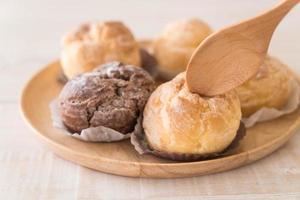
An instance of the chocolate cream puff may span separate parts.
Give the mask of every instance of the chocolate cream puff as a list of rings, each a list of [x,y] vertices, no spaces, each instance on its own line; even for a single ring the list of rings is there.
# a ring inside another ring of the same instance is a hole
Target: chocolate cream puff
[[[151,76],[141,68],[116,62],[112,62],[99,67],[95,71],[82,74],[70,80],[64,87],[59,96],[59,106],[61,119],[70,132],[79,133],[83,130],[88,128],[101,126],[112,129],[121,133],[126,134],[133,131],[137,123],[137,119],[142,115],[144,107],[150,95],[154,88],[154,82]]]
[[[151,95],[145,107],[143,118],[143,124],[145,139],[151,151],[160,156],[176,160],[197,160],[201,158],[213,157],[221,153],[230,146],[236,137],[240,126],[241,112],[239,99],[235,91],[230,91],[222,95],[211,97],[205,97],[195,93],[191,93],[188,89],[185,80],[185,73],[181,73],[172,80],[159,86]]]
[[[69,33],[64,37],[62,42],[61,63],[64,74],[70,79],[79,74],[93,70],[96,67],[107,62],[114,61],[119,61],[125,64],[129,64],[137,66],[140,66],[141,63],[138,43],[129,29],[121,22],[109,21],[107,22],[83,24],[73,31]]]
[[[212,33],[211,28],[207,24],[203,22],[198,19],[189,19],[177,21],[166,26],[159,37],[154,41],[153,47],[154,55],[158,61],[158,69],[161,74],[161,76],[167,79],[171,79],[179,73],[185,71],[187,65],[190,58],[192,54],[196,48],[206,37]]]
[[[252,78],[236,89],[240,100],[241,104],[242,113],[243,117],[248,117],[257,111],[262,108],[274,108],[279,109],[283,107],[286,103],[290,95],[291,89],[290,78],[290,74],[287,67],[281,62],[277,59],[269,56],[267,56],[259,72]]]

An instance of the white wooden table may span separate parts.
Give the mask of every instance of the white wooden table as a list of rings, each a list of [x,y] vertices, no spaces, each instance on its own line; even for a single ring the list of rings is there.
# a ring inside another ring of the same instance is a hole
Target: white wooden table
[[[116,176],[93,171],[61,159],[48,150],[25,124],[22,120],[18,106],[20,91],[26,80],[30,78],[31,74],[49,62],[59,57],[59,43],[61,35],[80,22],[93,20],[120,19],[130,26],[138,38],[150,38],[155,36],[167,22],[185,17],[198,17],[204,19],[216,29],[255,15],[275,4],[278,0],[212,0],[208,1],[192,0],[181,1],[177,0],[154,0],[150,1],[134,0],[81,1],[77,0],[18,1],[6,0],[0,0],[0,144],[0,199],[170,199],[295,199],[300,199],[300,133],[296,134],[285,146],[266,158],[244,167],[223,173],[199,177],[181,179],[165,180],[129,178]],[[298,5],[282,23],[275,35],[270,48],[271,53],[279,57],[300,74],[300,5]]]

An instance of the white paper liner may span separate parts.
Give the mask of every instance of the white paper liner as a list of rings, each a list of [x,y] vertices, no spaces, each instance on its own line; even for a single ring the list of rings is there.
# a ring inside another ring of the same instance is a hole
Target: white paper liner
[[[290,113],[294,111],[298,108],[300,101],[300,88],[299,83],[293,76],[289,81],[292,89],[291,88],[290,96],[285,106],[280,109],[272,108],[267,108],[265,107],[260,109],[253,114],[247,118],[243,118],[242,121],[245,125],[247,129],[255,125],[256,123],[271,120],[279,117],[286,114]]]
[[[123,134],[117,131],[107,127],[101,126],[96,127],[92,127],[84,129],[79,133],[72,133],[68,131],[67,127],[66,127],[61,119],[57,100],[53,100],[50,104],[51,118],[52,118],[53,126],[57,128],[62,129],[64,133],[71,136],[83,141],[90,142],[113,142],[123,140],[129,138],[131,134],[135,131],[142,130],[138,127],[142,125],[139,123],[139,119],[138,122],[135,127],[134,131],[126,134]]]

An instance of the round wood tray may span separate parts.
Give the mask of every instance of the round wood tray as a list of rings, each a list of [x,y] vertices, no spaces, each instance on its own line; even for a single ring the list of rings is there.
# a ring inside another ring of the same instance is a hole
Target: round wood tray
[[[228,156],[210,160],[194,162],[176,162],[162,159],[149,155],[139,155],[134,149],[128,140],[126,141],[111,143],[87,143],[66,135],[59,130],[53,127],[50,115],[49,104],[60,92],[62,85],[57,81],[60,71],[60,66],[58,61],[50,64],[33,76],[24,88],[21,100],[21,108],[25,119],[43,141],[46,142],[53,151],[63,158],[74,162],[89,168],[112,174],[135,177],[146,177],[167,178],[196,176],[224,171],[245,165],[255,161],[271,153],[284,144],[295,132],[300,124],[300,108],[293,113],[268,122],[258,124],[254,127],[247,130],[247,134],[238,147],[232,154]]]

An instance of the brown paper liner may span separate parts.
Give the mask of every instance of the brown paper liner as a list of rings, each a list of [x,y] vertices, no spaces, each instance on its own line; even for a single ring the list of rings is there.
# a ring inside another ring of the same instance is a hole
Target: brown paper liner
[[[57,80],[59,83],[64,85],[65,84],[68,82],[68,79],[61,68],[60,67],[59,73],[57,79]]]
[[[50,104],[51,117],[53,122],[53,126],[62,130],[66,134],[70,136],[74,137],[80,140],[88,142],[114,142],[124,140],[130,138],[131,134],[136,132],[142,130],[141,126],[141,121],[138,119],[134,129],[133,132],[132,132],[125,134],[104,126],[92,127],[84,129],[79,133],[76,133],[70,132],[61,119],[57,100],[53,100]],[[135,134],[139,134],[141,133],[137,133]]]
[[[146,49],[141,48],[140,50],[141,62],[142,62],[141,64],[142,68],[148,72],[154,79],[157,78],[158,74],[157,67],[158,63],[155,57],[150,54]]]
[[[142,126],[139,127],[140,129],[134,132],[131,136],[131,142],[136,150],[139,154],[151,154],[159,157],[173,160],[178,161],[196,161],[208,159],[229,155],[238,145],[240,140],[244,137],[246,133],[246,129],[243,123],[241,122],[238,130],[236,136],[232,142],[226,149],[221,152],[217,153],[201,154],[179,153],[169,152],[165,152],[152,149],[150,147],[148,144],[145,134],[142,128]],[[138,123],[142,124],[142,120],[140,117]]]

